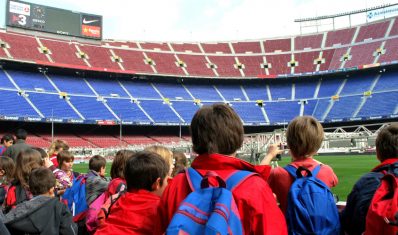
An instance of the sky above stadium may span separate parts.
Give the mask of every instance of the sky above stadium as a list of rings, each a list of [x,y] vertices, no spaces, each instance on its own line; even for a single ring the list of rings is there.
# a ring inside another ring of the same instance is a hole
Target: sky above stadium
[[[273,0],[153,0],[30,0],[24,0],[28,2],[82,12],[103,15],[103,38],[110,39],[153,41],[215,41],[230,40],[257,39],[300,34],[300,28],[298,23],[294,23],[294,19],[319,16],[357,10],[389,3],[394,3],[398,1],[381,0]],[[1,11],[0,18],[0,24],[3,28],[5,24],[5,6],[6,0],[0,0]],[[352,24],[364,23],[366,18],[362,16],[352,17]],[[335,22],[337,27],[348,26],[348,17]],[[316,31],[316,27],[303,29],[303,32]],[[323,27],[331,28],[330,24]]]

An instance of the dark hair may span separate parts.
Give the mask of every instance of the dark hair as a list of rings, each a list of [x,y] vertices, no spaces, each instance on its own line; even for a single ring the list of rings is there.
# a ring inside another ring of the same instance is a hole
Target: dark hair
[[[18,139],[26,140],[27,136],[27,134],[26,130],[22,129],[18,129],[15,134],[17,140]]]
[[[290,122],[287,128],[286,134],[286,138],[288,146],[290,150],[294,157],[299,158],[309,157],[309,155],[314,154],[318,151],[321,146],[324,137],[324,133],[322,125],[314,118],[310,116],[302,116],[296,118]]]
[[[169,166],[167,162],[159,155],[157,153],[145,151],[141,151],[134,154],[131,158],[127,160],[126,169],[125,167],[124,173],[127,185],[127,190],[136,189],[144,189],[152,192],[152,186],[156,181],[159,177],[161,179],[160,184],[161,186],[164,179],[169,172]]]
[[[240,118],[232,108],[225,104],[214,104],[210,106],[204,106],[196,112],[191,122],[190,129],[194,151],[199,154],[208,153],[217,153],[227,155],[233,154],[242,146],[244,130]]]
[[[13,136],[14,135],[9,134],[5,134],[1,139],[1,143],[0,144],[5,144],[3,143],[8,142],[12,140],[14,142],[15,140]]]
[[[29,149],[20,153],[19,153],[16,159],[16,164],[14,172],[14,180],[17,180],[24,188],[28,188],[28,181],[30,173],[35,169],[41,167],[43,163],[41,158],[41,154],[36,150],[32,149]]]
[[[74,160],[74,156],[68,151],[66,150],[64,150],[60,152],[57,155],[57,160],[60,170],[61,168],[63,163],[66,162],[70,162]]]
[[[0,158],[0,170],[3,170],[5,173],[6,180],[7,182],[5,183],[10,183],[13,178],[13,177],[15,166],[14,160],[9,157],[5,156],[1,157]]]
[[[172,173],[172,177],[174,177],[186,167],[188,166],[188,161],[186,155],[182,152],[173,152],[173,156],[175,161],[174,166],[174,168]]]
[[[381,161],[392,158],[398,158],[398,124],[393,124],[391,125],[383,128],[379,133],[376,139],[376,150],[378,159]]]
[[[29,177],[29,187],[30,191],[34,196],[44,194],[48,192],[51,188],[55,187],[56,183],[56,180],[54,175],[51,170],[48,169],[43,167],[39,167],[41,168],[34,169],[31,173]]]
[[[119,178],[125,179],[124,178],[124,170],[128,159],[132,157],[134,153],[133,151],[129,150],[119,150],[116,154],[113,160],[111,167],[110,174],[112,179]]]
[[[89,161],[89,169],[94,171],[99,172],[101,169],[102,168],[106,166],[106,159],[103,157],[99,155],[94,155]]]
[[[37,150],[40,154],[43,161],[44,161],[44,159],[48,157],[48,155],[44,149],[37,147],[32,147],[32,149]]]

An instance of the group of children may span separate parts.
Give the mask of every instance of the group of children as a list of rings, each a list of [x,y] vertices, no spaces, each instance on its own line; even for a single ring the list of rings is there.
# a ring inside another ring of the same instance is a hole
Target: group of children
[[[185,156],[178,155],[161,146],[152,146],[140,152],[121,150],[114,157],[111,168],[111,181],[105,178],[106,160],[100,156],[94,156],[90,159],[88,173],[80,176],[72,170],[74,158],[65,143],[60,141],[52,149],[51,155],[56,157],[58,168],[44,151],[45,156],[37,149],[29,149],[21,152],[14,161],[7,157],[0,157],[0,177],[4,187],[0,187],[0,196],[6,194],[3,204],[4,214],[0,220],[12,234],[164,234],[177,213],[182,213],[180,207],[194,189],[186,170],[187,162]],[[290,175],[286,169],[281,167],[271,168],[269,163],[282,151],[275,145],[270,145],[267,154],[259,165],[253,165],[236,157],[237,151],[243,144],[243,125],[238,115],[228,105],[215,104],[210,106],[203,106],[193,117],[190,128],[194,153],[198,154],[190,165],[193,169],[206,179],[207,186],[218,187],[238,172],[250,172],[250,176],[242,180],[231,192],[236,206],[234,210],[241,223],[241,231],[245,234],[282,234],[295,233],[287,226],[286,219],[289,206],[288,195],[295,178]],[[348,198],[346,207],[341,214],[341,232],[348,234],[362,234],[366,229],[365,223],[367,210],[374,194],[386,169],[392,169],[398,176],[398,125],[392,125],[385,128],[379,133],[376,141],[377,157],[381,163],[357,182]],[[318,161],[313,158],[321,146],[324,136],[323,128],[317,120],[311,117],[305,116],[294,119],[287,128],[286,137],[292,160],[290,165],[298,169],[306,169],[310,172],[319,167],[318,178],[329,188],[337,186],[338,180],[331,167]],[[69,189],[78,182],[82,182],[84,176],[85,197],[88,208],[87,218],[76,220],[76,216],[63,200],[71,193]],[[100,202],[100,209],[91,206]],[[178,234],[186,234],[182,227]],[[90,210],[94,210],[94,216],[90,215]],[[3,226],[0,222],[0,233]]]

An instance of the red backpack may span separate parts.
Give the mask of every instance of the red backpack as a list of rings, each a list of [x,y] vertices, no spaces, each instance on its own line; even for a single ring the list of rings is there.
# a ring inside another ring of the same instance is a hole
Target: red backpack
[[[381,234],[386,235],[394,235],[398,234],[398,219],[397,221],[398,213],[398,178],[392,174],[387,174],[381,179],[381,183],[379,187],[376,191],[371,202],[366,218],[366,224],[365,235],[377,235]]]

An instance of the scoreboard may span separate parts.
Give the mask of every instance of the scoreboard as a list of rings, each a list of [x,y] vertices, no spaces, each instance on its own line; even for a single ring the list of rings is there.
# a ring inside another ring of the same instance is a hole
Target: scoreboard
[[[20,1],[8,0],[6,10],[7,11],[6,18],[6,22],[7,26],[16,27],[32,30],[40,31],[64,35],[74,36],[93,39],[102,39],[102,16],[72,11],[46,6]]]

